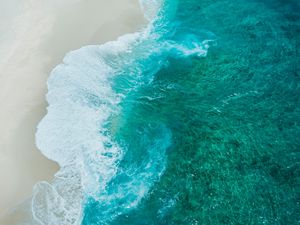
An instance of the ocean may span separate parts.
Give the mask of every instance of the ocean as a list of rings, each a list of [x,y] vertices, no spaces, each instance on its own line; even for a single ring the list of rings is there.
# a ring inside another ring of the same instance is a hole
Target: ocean
[[[140,4],[149,22],[147,27],[136,33],[124,35],[117,40],[103,45],[86,46],[67,54],[63,63],[55,68],[48,79],[48,112],[39,125],[36,136],[39,149],[49,158],[59,163],[61,168],[51,184],[44,182],[35,185],[32,203],[32,214],[36,224],[67,225],[71,224],[94,225],[173,225],[182,224],[195,225],[244,224],[295,225],[300,223],[299,193],[300,107],[300,2],[291,0],[141,0]]]

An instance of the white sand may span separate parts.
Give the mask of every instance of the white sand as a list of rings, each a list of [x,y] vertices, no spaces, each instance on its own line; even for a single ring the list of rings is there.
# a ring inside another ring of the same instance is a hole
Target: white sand
[[[37,125],[46,112],[46,105],[45,98],[47,77],[56,64],[60,63],[67,52],[88,44],[97,44],[112,40],[125,33],[134,32],[145,23],[137,0],[0,0],[0,138],[0,215],[6,215],[11,214],[17,205],[30,197],[33,185],[40,180],[51,180],[58,167],[55,163],[47,159],[36,149],[34,137]],[[0,225],[13,224],[7,220],[0,219]]]

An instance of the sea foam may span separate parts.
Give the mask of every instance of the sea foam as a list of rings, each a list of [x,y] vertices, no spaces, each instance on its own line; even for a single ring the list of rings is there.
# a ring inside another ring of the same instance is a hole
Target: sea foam
[[[112,90],[110,78],[115,74],[114,68],[105,63],[104,58],[127,50],[129,45],[140,35],[132,34],[121,37],[118,41],[107,43],[101,46],[87,46],[68,54],[64,59],[64,63],[55,68],[49,78],[47,100],[49,104],[48,113],[39,124],[36,139],[37,145],[44,155],[57,162],[61,168],[51,185],[45,182],[37,184],[34,189],[32,208],[34,219],[42,224],[80,224],[84,195],[97,197],[99,193],[104,190],[107,183],[116,173],[117,163],[122,157],[122,150],[116,143],[112,141],[109,135],[105,134],[103,124],[114,114],[118,113],[118,107],[121,97]]]
[[[101,224],[106,224],[117,216],[137,206],[141,200],[148,192],[153,184],[163,173],[166,162],[166,149],[170,146],[172,135],[167,127],[163,124],[148,124],[143,128],[140,145],[145,147],[144,157],[132,165],[123,165],[122,160],[128,156],[131,150],[126,146],[115,141],[114,129],[109,127],[122,111],[122,101],[128,98],[128,94],[145,84],[151,83],[154,76],[167,62],[167,58],[171,55],[175,57],[186,57],[190,55],[205,56],[209,46],[207,42],[194,42],[190,45],[186,42],[163,39],[161,34],[156,31],[155,21],[162,19],[157,16],[162,9],[163,1],[141,1],[141,5],[149,22],[148,27],[139,32],[122,36],[117,40],[98,46],[87,46],[67,54],[62,64],[57,66],[52,72],[48,80],[48,89],[47,100],[49,105],[47,114],[39,124],[36,136],[36,142],[38,147],[44,155],[58,163],[61,168],[51,183],[41,182],[35,185],[32,200],[32,220],[30,224],[68,225],[86,223],[87,217],[95,204],[101,213],[97,216]],[[126,84],[117,86],[116,81],[124,79]]]

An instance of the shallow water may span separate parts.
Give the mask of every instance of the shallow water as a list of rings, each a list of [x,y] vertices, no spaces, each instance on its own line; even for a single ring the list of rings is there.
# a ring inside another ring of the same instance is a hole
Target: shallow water
[[[70,54],[63,65],[55,70],[49,81],[49,95],[50,111],[39,127],[38,140],[45,155],[61,163],[63,176],[76,173],[80,178],[73,178],[80,196],[75,205],[81,205],[82,209],[67,209],[67,215],[79,219],[83,225],[110,224],[269,224],[299,224],[299,202],[300,92],[299,56],[300,34],[300,7],[298,1],[212,0],[166,0],[160,7],[158,14],[143,32],[124,37],[118,41],[101,47],[91,46]],[[63,124],[64,129],[59,133],[48,133],[58,130]],[[153,16],[153,12],[147,13],[148,17]],[[64,224],[73,224],[65,220]],[[69,138],[61,139],[64,135]]]
[[[201,58],[189,57],[183,60],[172,56],[167,59],[169,64],[157,73],[152,83],[143,87],[138,95],[148,97],[141,102],[136,103],[130,119],[143,118],[145,126],[150,121],[163,122],[172,132],[172,144],[167,152],[168,161],[164,174],[137,208],[119,217],[110,224],[299,224],[299,177],[300,93],[299,54],[300,30],[299,3],[282,1],[192,1],[179,1],[177,13],[171,24],[176,29],[171,38],[176,40],[189,33],[196,34],[198,38],[215,40],[210,46],[207,57]]]

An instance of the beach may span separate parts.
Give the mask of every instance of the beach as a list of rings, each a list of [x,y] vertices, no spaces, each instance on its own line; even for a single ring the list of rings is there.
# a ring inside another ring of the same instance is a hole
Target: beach
[[[300,5],[298,0],[132,0],[0,0],[0,180],[0,225],[117,225],[166,224],[262,224],[267,225],[300,223],[299,208],[300,84],[299,62],[300,36]]]
[[[125,0],[121,1],[115,0],[67,0],[63,1],[15,0],[8,3],[0,0],[1,19],[0,28],[0,116],[0,178],[1,182],[0,189],[0,224],[7,225],[17,223],[20,215],[18,206],[30,207],[29,201],[34,184],[41,180],[51,181],[55,173],[59,168],[57,164],[45,158],[35,146],[35,134],[37,125],[46,113],[47,104],[45,98],[47,91],[47,78],[52,69],[61,62],[65,54],[86,45],[99,44],[115,39],[123,34],[134,32],[142,27],[146,23],[137,0]]]

